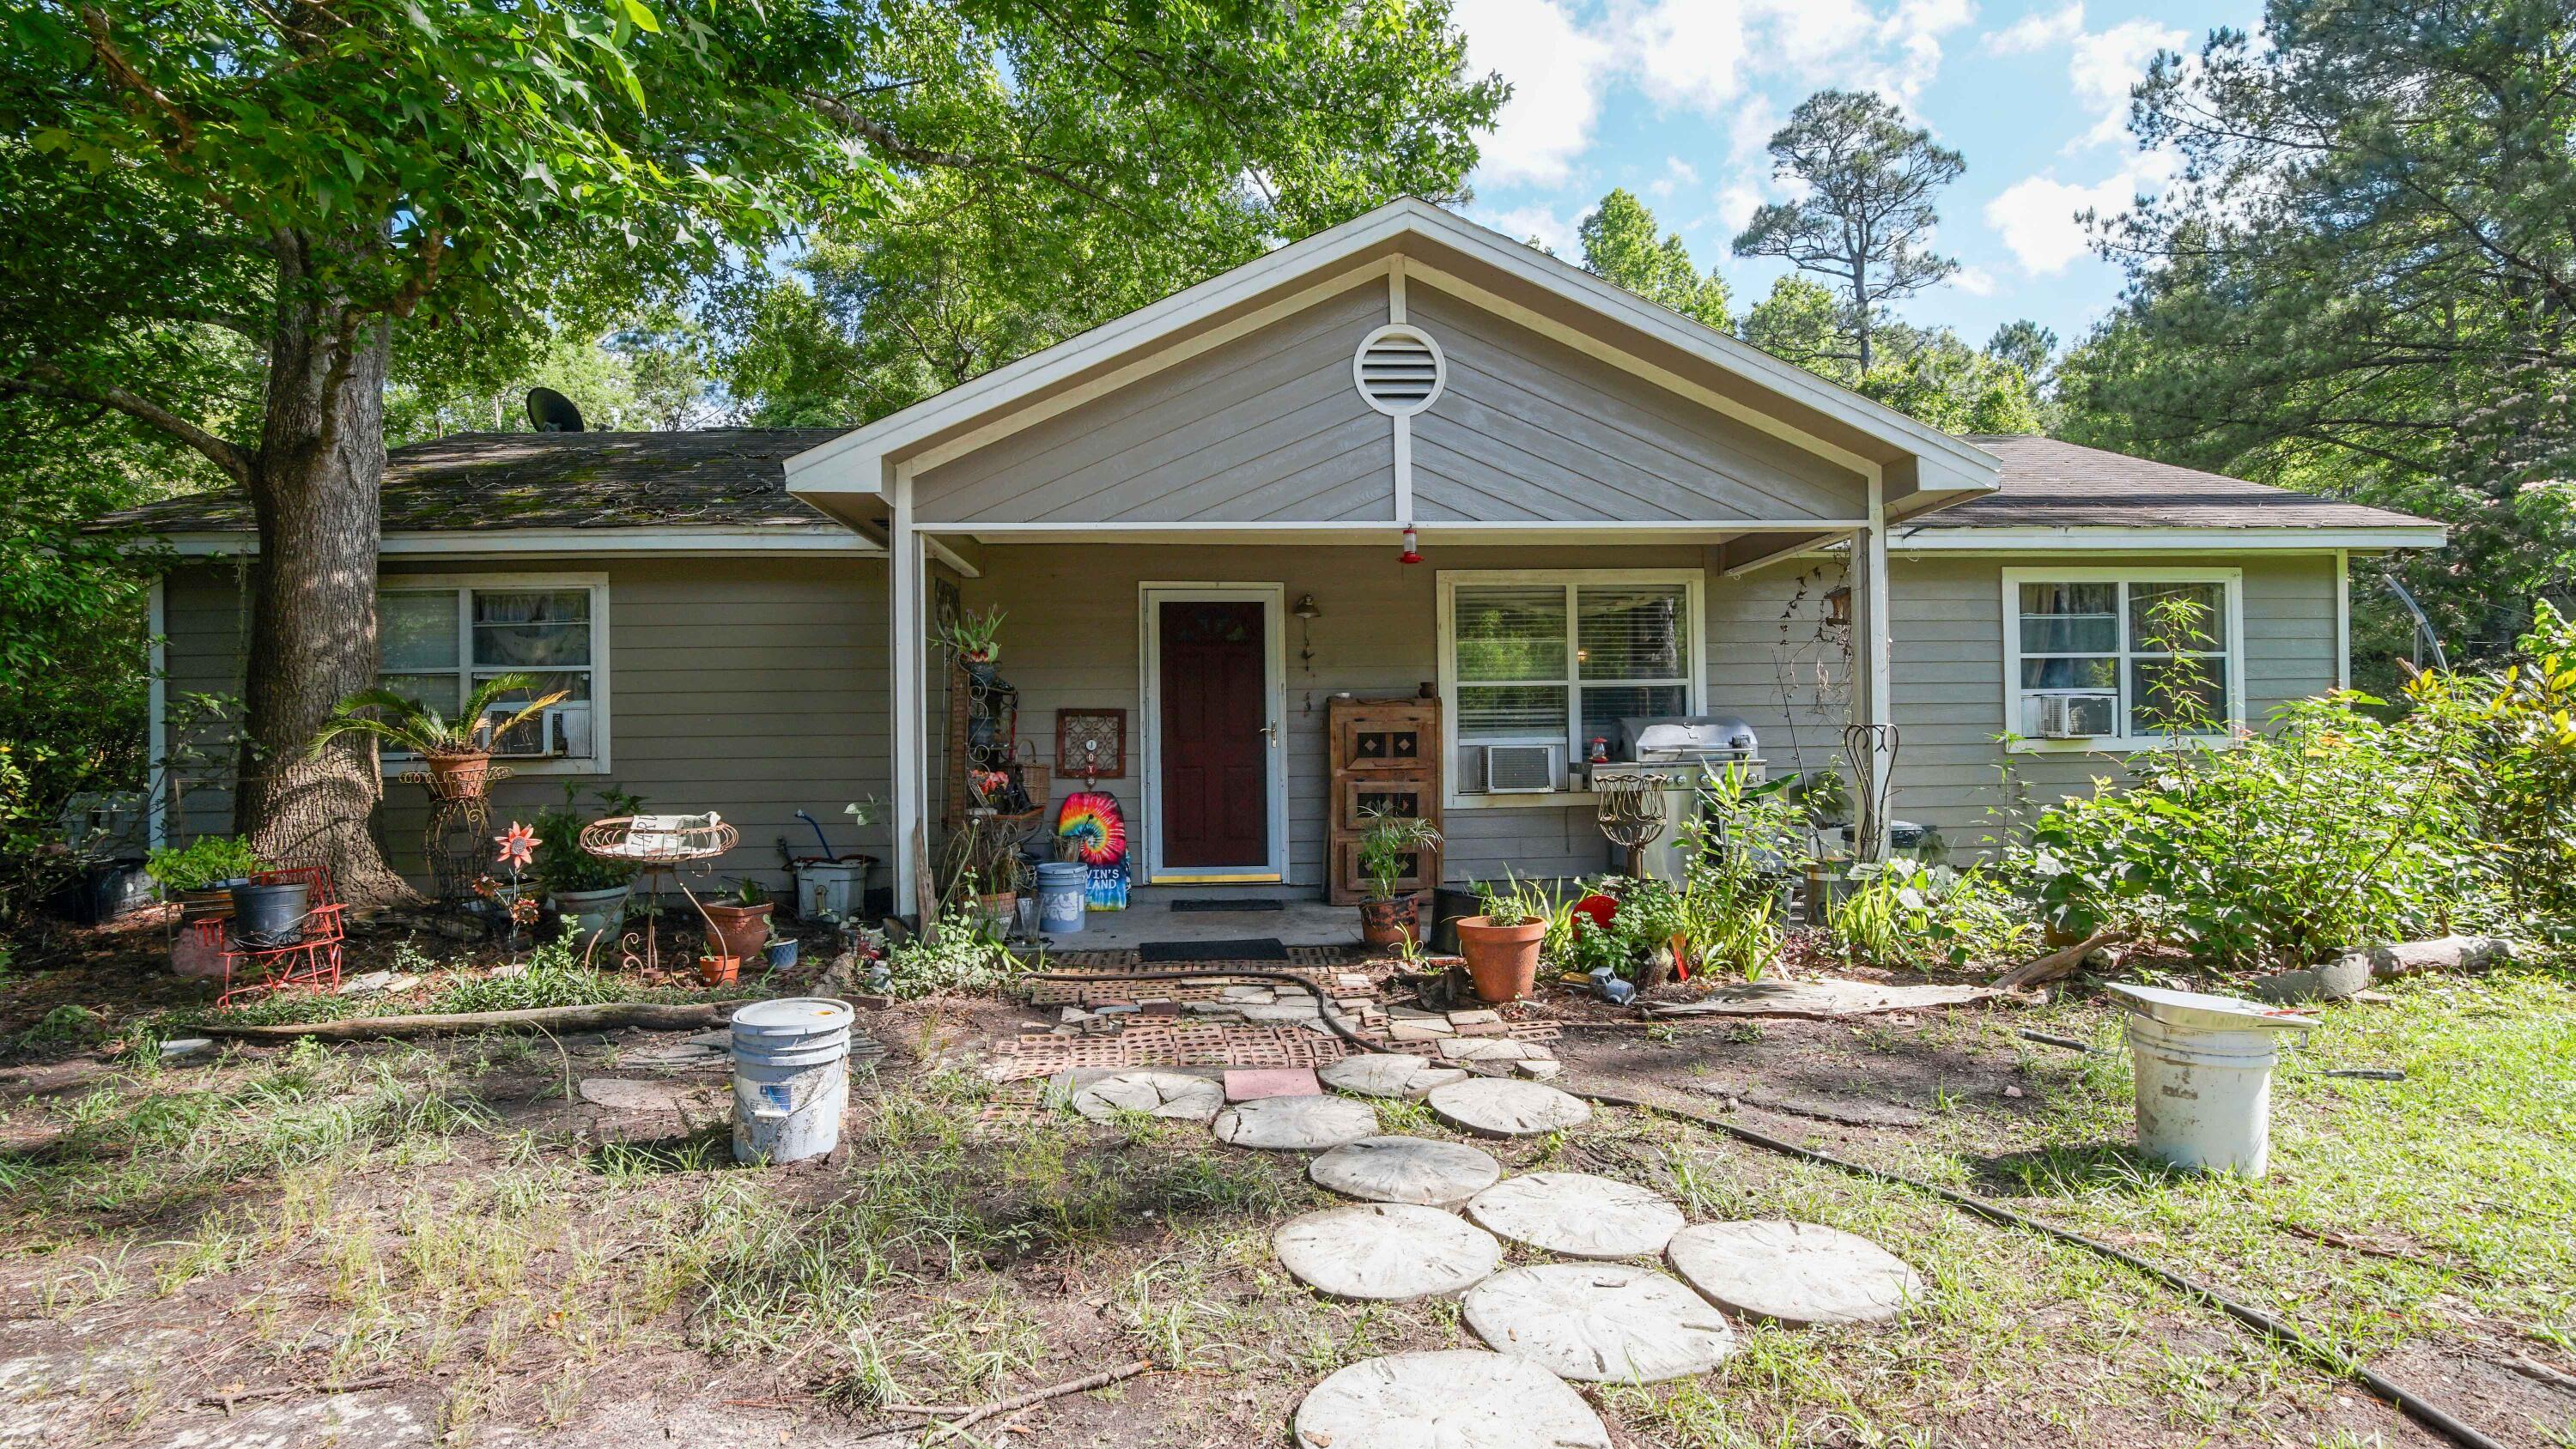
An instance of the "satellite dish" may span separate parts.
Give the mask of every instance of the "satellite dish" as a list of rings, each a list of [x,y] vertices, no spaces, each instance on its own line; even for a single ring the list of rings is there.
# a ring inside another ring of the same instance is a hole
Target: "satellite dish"
[[[584,432],[582,415],[575,404],[562,394],[550,388],[539,386],[531,389],[527,395],[526,406],[532,427],[538,432]]]

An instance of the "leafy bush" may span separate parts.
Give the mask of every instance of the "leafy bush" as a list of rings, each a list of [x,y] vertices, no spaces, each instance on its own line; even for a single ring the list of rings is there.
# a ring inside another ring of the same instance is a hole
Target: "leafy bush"
[[[236,837],[211,835],[199,837],[184,848],[160,848],[149,853],[146,870],[165,891],[178,892],[201,890],[220,882],[243,878],[267,868],[247,842]]]
[[[2027,954],[2040,932],[2026,905],[2000,876],[1983,868],[1957,869],[1947,865],[1928,865],[1907,857],[1896,857],[1851,868],[1852,889],[1828,907],[1827,924],[1842,948],[1854,958],[1882,965],[1915,967],[1995,962]]]
[[[891,948],[886,957],[892,995],[908,999],[944,993],[990,991],[1004,986],[1022,972],[1021,962],[1001,944],[997,928],[982,918],[968,903],[955,903],[939,920],[935,941],[926,943],[918,937]]]
[[[1725,968],[1749,979],[1757,979],[1778,954],[1786,937],[1781,895],[1786,874],[1807,852],[1818,800],[1814,780],[1791,777],[1756,785],[1747,771],[1731,766],[1706,778],[1699,792],[1700,810],[1681,827],[1690,869],[1680,898],[1681,928],[1701,969]]]
[[[609,784],[597,792],[598,809],[588,812],[579,807],[580,786],[574,781],[565,783],[563,804],[538,812],[532,825],[541,842],[531,863],[528,877],[550,894],[608,889],[629,884],[638,872],[634,864],[595,856],[580,847],[581,829],[598,819],[639,813],[643,799]]]
[[[2456,786],[2474,820],[2498,879],[2517,916],[2561,936],[2576,932],[2576,626],[2543,602],[2531,631],[2518,642],[2517,658],[2504,669],[2478,676],[2421,675],[2406,689],[2422,734],[2452,743],[2459,755]]]
[[[584,960],[571,918],[563,916],[561,933],[531,949],[524,971],[514,975],[458,979],[441,988],[431,1000],[429,1010],[437,1015],[615,1003],[635,998],[632,984],[597,971]]]
[[[2386,725],[2354,708],[2379,701],[2349,694],[2286,704],[2272,714],[2273,729],[2213,747],[2184,740],[2134,757],[2126,789],[2100,781],[2095,792],[2042,810],[2034,823],[2027,861],[2048,921],[2076,939],[2107,928],[2187,947],[2207,962],[2235,968],[2272,969],[2306,965],[2340,949],[2447,929],[2465,908],[2474,915],[2485,872],[2456,729],[2432,715]]]

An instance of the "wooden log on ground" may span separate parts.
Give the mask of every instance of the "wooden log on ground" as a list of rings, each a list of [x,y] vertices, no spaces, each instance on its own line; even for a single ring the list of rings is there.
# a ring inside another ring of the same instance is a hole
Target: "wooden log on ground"
[[[286,1041],[309,1037],[330,1042],[446,1036],[493,1031],[584,1031],[632,1028],[663,1031],[701,1029],[722,1024],[728,1008],[710,1004],[674,1004],[626,1002],[471,1013],[400,1015],[275,1025],[209,1024],[198,1028],[207,1034],[256,1041]]]
[[[2090,954],[2107,946],[2125,943],[2129,938],[2128,933],[2106,929],[2097,932],[2074,945],[2027,962],[1997,978],[1995,985],[2001,989],[2015,990],[2072,975]]]

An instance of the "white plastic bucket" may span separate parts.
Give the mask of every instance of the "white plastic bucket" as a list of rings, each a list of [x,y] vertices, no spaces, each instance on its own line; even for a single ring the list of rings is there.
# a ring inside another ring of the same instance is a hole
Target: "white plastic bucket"
[[[737,1162],[785,1163],[830,1152],[836,1145],[848,1092],[847,1060],[852,1011],[845,1002],[815,998],[790,998],[749,1004],[736,1012],[731,1021],[734,1101],[733,1145]]]
[[[1040,929],[1051,934],[1077,933],[1083,929],[1089,894],[1090,868],[1078,862],[1045,862],[1036,867]]]
[[[855,859],[829,861],[817,860],[798,861],[795,866],[797,884],[796,913],[800,919],[811,920],[825,915],[845,920],[851,916],[854,903],[858,900],[870,862]]]
[[[2267,1171],[2270,1085],[2281,1044],[2281,1031],[2270,1029],[2219,1030],[2164,1021],[2138,1012],[2128,1017],[2127,1032],[2133,1061],[2139,1148],[2145,1155],[2187,1169],[2235,1172],[2258,1179]]]

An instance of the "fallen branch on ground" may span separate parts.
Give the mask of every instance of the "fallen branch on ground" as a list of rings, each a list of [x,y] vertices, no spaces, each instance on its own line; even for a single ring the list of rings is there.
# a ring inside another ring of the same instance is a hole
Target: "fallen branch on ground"
[[[1140,1360],[971,1409],[960,1406],[886,1405],[889,1413],[928,1416],[947,1420],[932,1427],[924,1440],[946,1433],[961,1431],[987,1419],[1016,1412],[1057,1397],[1102,1388],[1149,1371],[1152,1367],[1151,1360]]]
[[[2576,1378],[2521,1355],[2507,1352],[2498,1361],[2508,1368],[2524,1376],[2562,1389],[2576,1391]]]
[[[2001,989],[2015,990],[2072,975],[2092,952],[2107,946],[2127,943],[2131,938],[2127,932],[2106,929],[2097,932],[2074,945],[2035,959],[1999,976],[1994,984]]]
[[[277,1025],[206,1024],[198,1028],[208,1034],[257,1041],[281,1041],[311,1037],[334,1042],[455,1035],[486,1031],[639,1029],[682,1030],[720,1025],[724,1008],[714,1005],[627,1002],[580,1006],[549,1007],[475,1013],[402,1015]]]
[[[220,1405],[228,1415],[236,1403],[302,1394],[329,1396],[347,1394],[394,1386],[403,1382],[398,1376],[384,1376],[370,1379],[319,1385],[297,1385],[206,1395],[199,1399],[199,1403]]]

